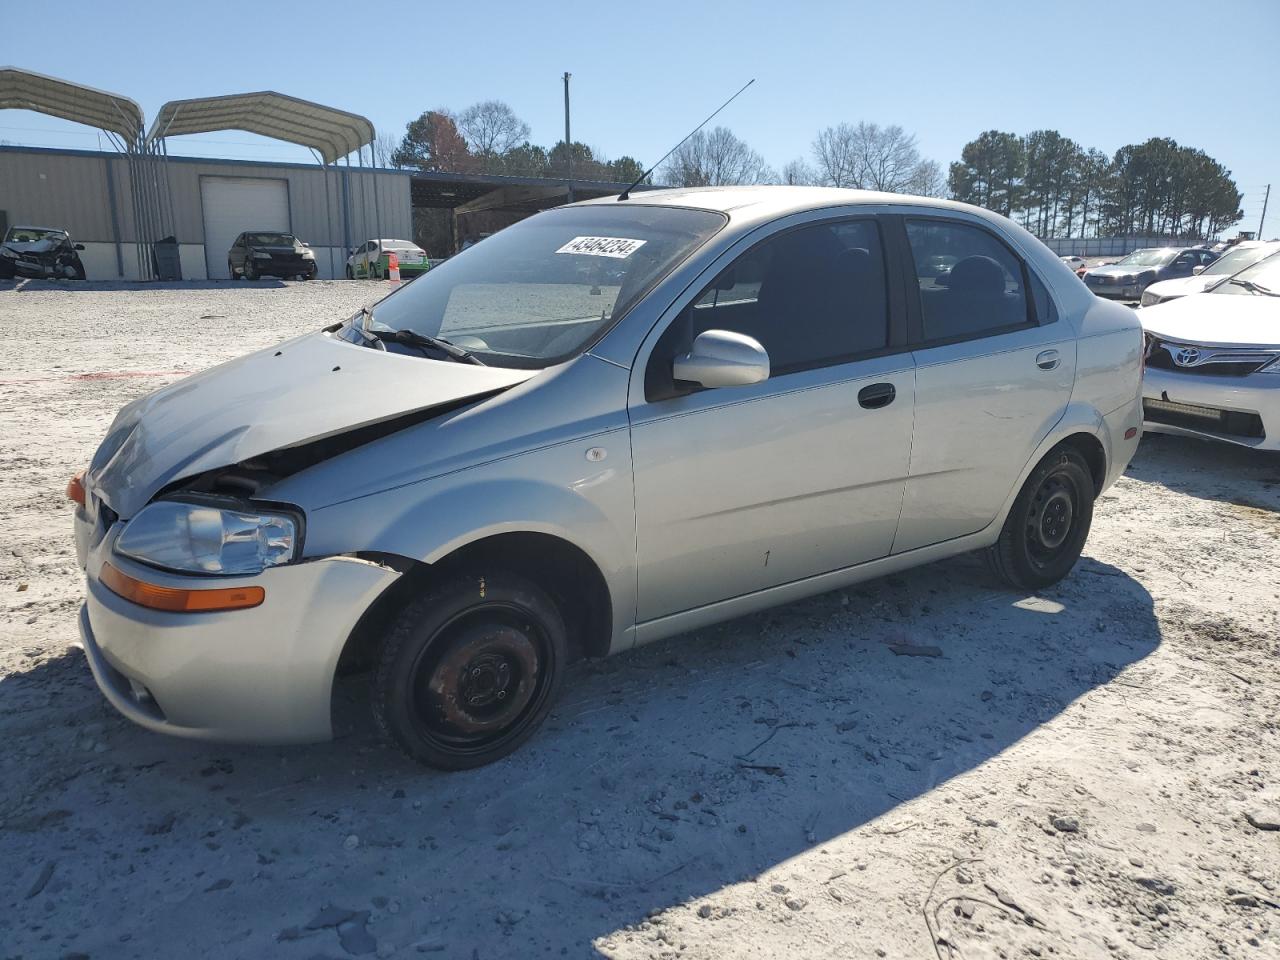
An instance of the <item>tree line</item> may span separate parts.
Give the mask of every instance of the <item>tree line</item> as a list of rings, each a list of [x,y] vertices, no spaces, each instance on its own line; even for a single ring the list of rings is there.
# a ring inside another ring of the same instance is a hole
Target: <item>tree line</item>
[[[951,198],[982,206],[1016,220],[1040,237],[1160,235],[1200,239],[1212,237],[1242,219],[1241,194],[1227,169],[1204,152],[1161,137],[1122,147],[1111,156],[1080,144],[1054,130],[1037,130],[1023,136],[991,129],[966,144],[944,177],[938,162],[921,156],[914,136],[898,125],[836,123],[818,132],[805,155],[774,171],[760,154],[723,125],[698,132],[677,148],[649,180],[664,186],[711,186],[773,183],[833,186]],[[559,141],[548,148],[532,143],[529,126],[502,101],[491,100],[475,104],[456,114],[444,108],[426,112],[408,124],[402,140],[381,140],[374,146],[377,162],[421,170],[557,178],[573,178],[628,183],[639,179],[646,168],[632,156],[610,160],[584,143]]]
[[[1023,136],[990,129],[964,146],[960,160],[949,165],[948,186],[952,198],[982,206],[1017,220],[1039,237],[1157,235],[1206,240],[1242,219],[1241,194],[1226,168],[1200,149],[1183,146],[1168,138],[1152,138],[1143,143],[1123,146],[1110,157],[1098,149],[1087,148],[1053,130],[1038,130]]]
[[[637,159],[625,156],[611,161],[578,140],[567,146],[563,140],[547,148],[530,142],[530,127],[500,100],[479,102],[456,114],[444,107],[424,113],[409,123],[398,145],[384,140],[375,144],[375,160],[391,166],[441,172],[493,174],[511,176],[562,178],[568,177],[571,163],[573,179],[633,182],[644,172]]]

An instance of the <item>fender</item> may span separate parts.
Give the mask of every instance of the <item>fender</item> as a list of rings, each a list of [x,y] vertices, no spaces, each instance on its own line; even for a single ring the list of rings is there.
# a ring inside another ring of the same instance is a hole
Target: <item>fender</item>
[[[1117,450],[1117,442],[1112,436],[1119,431],[1122,438],[1126,423],[1138,427],[1141,419],[1138,401],[1105,415],[1090,404],[1073,399],[1065,408],[1062,416],[1042,440],[1021,470],[1005,502],[990,525],[982,531],[988,543],[996,540],[1017,497],[1031,472],[1054,447],[1072,435],[1085,434],[1094,437],[1101,445],[1105,460],[1103,490],[1110,486],[1124,469],[1137,446],[1139,436],[1134,437],[1126,450]]]
[[[345,553],[357,542],[360,550],[389,554],[429,564],[436,563],[468,544],[508,532],[539,533],[554,536],[580,549],[598,567],[608,586],[614,619],[615,644],[634,627],[636,609],[635,537],[631,457],[627,426],[589,438],[561,443],[414,484],[316,510],[309,518],[305,551],[310,556]],[[587,450],[606,452],[603,459],[592,461],[585,456]]]

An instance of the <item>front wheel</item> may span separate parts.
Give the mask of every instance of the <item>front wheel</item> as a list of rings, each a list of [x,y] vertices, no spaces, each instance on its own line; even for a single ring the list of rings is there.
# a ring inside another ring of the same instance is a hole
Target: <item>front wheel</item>
[[[381,728],[414,760],[443,770],[461,770],[488,764],[514,751],[532,735],[549,712],[567,663],[567,638],[563,620],[553,601],[535,583],[497,570],[464,575],[444,582],[407,605],[394,622],[374,672],[372,697],[374,717]]]
[[[1087,462],[1077,450],[1069,446],[1060,446],[1051,451],[1033,470],[1017,497],[996,543],[987,550],[987,560],[994,573],[1012,586],[1026,591],[1053,585],[1068,574],[1080,556],[1091,526],[1094,503],[1094,484]]]

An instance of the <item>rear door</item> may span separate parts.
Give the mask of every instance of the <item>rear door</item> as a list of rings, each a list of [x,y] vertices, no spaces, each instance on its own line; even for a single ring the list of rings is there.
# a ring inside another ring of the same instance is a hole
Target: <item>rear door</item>
[[[905,246],[907,269],[916,268],[907,294],[916,372],[916,401],[914,435],[901,519],[893,549],[896,553],[974,533],[990,524],[1011,492],[1019,474],[1051,427],[1061,418],[1073,389],[1076,361],[1074,332],[1058,315],[1045,286],[1006,242],[976,219],[909,216],[900,221],[896,235]],[[936,264],[949,263],[949,270],[938,273]]]
[[[771,234],[735,257],[722,258],[717,278],[670,312],[639,355],[630,408],[637,522],[638,619],[642,622],[888,555],[892,547],[909,459],[913,404],[913,362],[907,349],[902,285],[891,281],[892,265],[875,218],[817,221]],[[770,379],[750,386],[691,390],[673,382],[670,366],[699,333],[712,329],[740,332],[759,340],[771,357]]]

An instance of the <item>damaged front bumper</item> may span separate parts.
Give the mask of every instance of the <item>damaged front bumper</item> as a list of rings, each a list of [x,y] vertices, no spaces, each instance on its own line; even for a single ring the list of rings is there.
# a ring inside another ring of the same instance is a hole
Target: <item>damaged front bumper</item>
[[[339,657],[360,616],[400,574],[387,567],[350,557],[334,557],[271,568],[254,577],[206,578],[166,573],[111,553],[122,524],[118,524],[86,553],[87,598],[78,618],[86,655],[100,689],[117,710],[146,729],[188,738],[251,743],[292,743],[320,741],[331,738],[331,692]],[[106,560],[123,573],[158,586],[179,588],[260,586],[266,591],[263,603],[255,608],[204,613],[171,613],[140,606],[113,593],[99,579]]]

